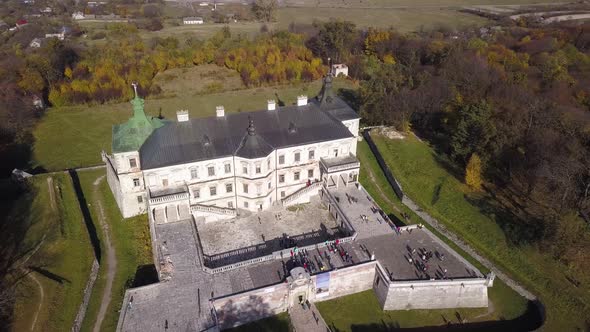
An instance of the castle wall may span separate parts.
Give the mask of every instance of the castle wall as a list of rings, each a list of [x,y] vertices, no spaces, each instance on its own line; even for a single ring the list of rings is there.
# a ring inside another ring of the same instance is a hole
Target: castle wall
[[[287,283],[278,284],[251,291],[229,296],[214,300],[213,304],[216,310],[216,313],[220,328],[223,329],[238,326],[287,311],[289,302],[289,287]]]
[[[328,292],[318,292],[317,287],[314,287],[310,300],[317,302],[329,300],[344,296],[353,294],[368,290],[372,288],[375,275],[376,260],[371,262],[363,263],[353,266],[331,271],[326,273],[330,273],[329,288]],[[314,286],[317,286],[317,279],[319,275],[315,275],[311,277]]]
[[[432,309],[455,308],[480,307],[488,307],[487,287],[485,283],[485,279],[457,279],[452,281],[447,281],[437,280],[433,281],[395,282],[391,283],[388,290],[387,298],[383,306],[384,310]]]

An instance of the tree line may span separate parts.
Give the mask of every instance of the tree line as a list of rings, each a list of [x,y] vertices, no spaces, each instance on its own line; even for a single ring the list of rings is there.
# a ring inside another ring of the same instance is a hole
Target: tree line
[[[371,125],[389,125],[405,132],[411,131],[428,140],[452,162],[451,167],[464,174],[466,182],[476,190],[483,187],[495,195],[512,200],[511,212],[519,222],[504,226],[507,237],[515,245],[534,244],[565,265],[582,280],[590,281],[590,233],[588,229],[590,222],[590,24],[571,27],[504,27],[496,31],[466,31],[451,33],[436,32],[406,35],[391,29],[358,31],[351,23],[339,21],[323,25],[307,45],[316,53],[334,58],[349,65],[351,75],[362,83],[356,101],[364,122]]]

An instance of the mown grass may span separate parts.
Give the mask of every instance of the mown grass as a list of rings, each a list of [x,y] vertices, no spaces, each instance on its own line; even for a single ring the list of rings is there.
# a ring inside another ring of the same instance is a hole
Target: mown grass
[[[254,332],[252,331],[261,332],[289,332],[293,331],[288,313],[284,312],[277,315],[253,322],[237,327],[225,330],[223,331],[230,332]]]
[[[98,231],[100,241],[104,243],[104,233],[99,223],[98,200],[101,202],[110,233],[110,239],[115,249],[117,261],[116,271],[110,301],[105,318],[101,326],[100,331],[115,331],[117,324],[120,310],[125,290],[134,284],[136,273],[139,267],[153,263],[148,223],[146,215],[125,219],[121,216],[105,177],[95,189],[94,182],[99,178],[105,175],[105,169],[79,172],[80,181],[86,200],[91,203],[89,208],[94,223]],[[102,295],[106,281],[106,252],[104,244],[101,248],[102,261],[99,275],[92,295],[87,314],[81,331],[91,331],[95,323],[102,299]]]
[[[426,144],[411,136],[403,140],[390,140],[378,135],[374,135],[374,140],[388,165],[402,185],[406,194],[415,201],[426,211],[467,242],[518,280],[524,283],[526,287],[540,297],[546,307],[547,315],[546,330],[555,330],[559,328],[570,330],[582,327],[589,312],[583,306],[590,301],[586,285],[576,289],[565,278],[566,267],[557,262],[532,245],[514,245],[509,240],[498,223],[507,221],[502,219],[500,211],[488,211],[484,213],[481,208],[473,204],[474,198],[481,199],[481,195],[474,197],[455,176],[445,169],[444,158],[438,155]]]
[[[18,246],[22,253],[31,252],[41,242],[39,249],[24,266],[34,270],[31,274],[38,279],[44,289],[44,297],[34,331],[63,331],[70,330],[83,298],[83,292],[88,279],[93,259],[93,253],[87,231],[80,211],[71,180],[67,174],[52,174],[57,210],[52,210],[46,175],[32,177],[30,192],[20,197],[12,206],[12,210],[6,220],[11,223],[4,231],[13,232],[12,236],[22,236],[22,241]],[[41,299],[38,285],[28,276],[15,285],[17,296],[14,310],[13,331],[29,331]]]
[[[125,121],[132,115],[131,104],[126,103],[55,108],[49,109],[40,121],[34,131],[35,142],[33,149],[34,166],[41,167],[48,170],[53,170],[101,164],[100,150],[111,151],[112,126]],[[145,103],[146,113],[153,116],[161,115],[168,119],[175,121],[175,115],[178,110],[187,109],[192,117],[214,116],[216,105],[224,105],[226,113],[266,109],[267,99],[278,99],[288,105],[294,104],[298,95],[306,94],[310,97],[317,95],[321,86],[321,80],[306,84],[288,85],[231,91],[204,95],[194,91],[179,91],[176,96],[158,99],[147,99]],[[334,84],[335,88],[352,88],[353,84],[349,81],[344,79],[337,79]]]
[[[332,19],[340,19],[350,21],[354,23],[361,28],[375,27],[378,28],[388,28],[392,27],[398,31],[403,33],[408,32],[415,32],[424,29],[428,30],[433,28],[442,27],[459,28],[469,26],[481,26],[490,22],[487,19],[474,15],[459,12],[452,9],[445,9],[437,8],[433,9],[425,8],[421,9],[409,8],[323,8],[294,7],[290,8],[280,8],[277,14],[278,20],[277,26],[280,30],[288,28],[290,24],[294,22],[298,24],[311,24],[315,21],[328,21]]]

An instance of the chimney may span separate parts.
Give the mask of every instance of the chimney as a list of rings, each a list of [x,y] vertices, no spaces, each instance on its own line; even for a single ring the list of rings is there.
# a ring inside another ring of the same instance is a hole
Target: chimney
[[[180,122],[184,122],[189,121],[189,115],[188,110],[181,110],[176,112],[177,117],[177,121]]]
[[[276,104],[275,100],[268,100],[267,103],[267,109],[270,111],[272,111],[276,109]]]
[[[225,113],[224,115],[224,106],[216,106],[216,113],[217,117],[224,117]]]
[[[303,106],[307,105],[308,101],[307,96],[305,95],[301,95],[297,97],[297,106]]]

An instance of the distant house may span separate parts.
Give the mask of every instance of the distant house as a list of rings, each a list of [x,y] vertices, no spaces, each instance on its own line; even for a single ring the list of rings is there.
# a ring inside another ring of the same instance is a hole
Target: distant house
[[[64,40],[65,38],[65,34],[62,32],[58,33],[55,33],[45,34],[45,38],[56,38],[60,40]]]
[[[72,13],[72,19],[77,20],[81,20],[85,18],[85,17],[84,13],[80,11],[75,11],[77,12]]]
[[[333,64],[332,67],[332,74],[336,77],[341,76],[339,75],[348,76],[348,69],[347,65],[343,64]]]
[[[19,28],[23,26],[28,24],[28,21],[24,19],[18,19],[16,23],[16,27]]]
[[[35,38],[30,42],[29,47],[32,48],[37,48],[41,47],[42,43],[42,39],[40,38]]]
[[[194,24],[202,24],[204,23],[203,18],[199,17],[186,17],[184,18],[183,19],[183,24],[187,25]]]
[[[46,14],[51,14],[53,11],[54,10],[50,7],[45,7],[45,8],[40,10],[41,13]]]
[[[33,95],[32,100],[32,104],[35,108],[40,109],[44,109],[45,105],[43,99],[36,95]]]

